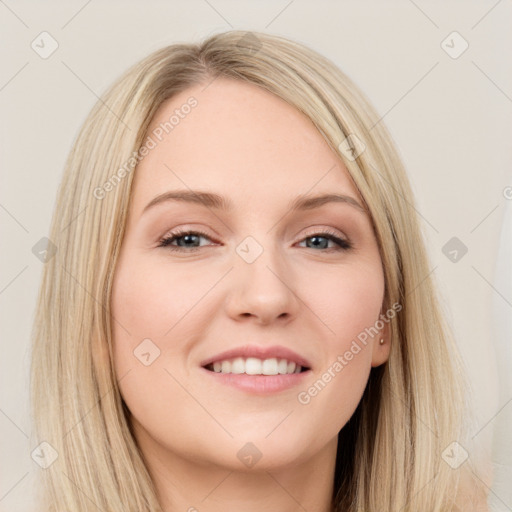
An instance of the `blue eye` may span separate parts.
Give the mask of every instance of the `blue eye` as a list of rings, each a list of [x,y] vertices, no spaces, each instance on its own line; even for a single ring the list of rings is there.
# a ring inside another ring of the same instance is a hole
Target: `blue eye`
[[[328,232],[316,233],[305,238],[303,241],[312,240],[316,241],[305,245],[309,248],[319,247],[322,249],[333,249],[337,251],[342,250],[348,250],[352,248],[352,244],[347,240],[339,238],[336,234],[331,232],[327,231]],[[329,241],[333,242],[339,247],[327,247]],[[322,239],[327,241],[327,243],[323,242],[322,243]]]
[[[207,234],[200,231],[178,231],[160,240],[158,247],[165,247],[172,251],[189,252],[194,252],[202,246],[197,244],[201,238],[211,239]],[[307,248],[319,248],[328,252],[333,251],[345,251],[352,248],[352,244],[347,240],[341,239],[334,233],[328,231],[313,234],[303,239],[301,243],[308,240],[315,241],[307,244]],[[337,247],[328,247],[329,242],[333,242]],[[327,243],[321,241],[326,239]],[[175,241],[178,245],[174,244]]]
[[[159,247],[166,247],[174,251],[181,251],[184,249],[192,249],[192,251],[199,249],[199,246],[193,245],[197,240],[201,238],[205,238],[210,239],[207,234],[197,231],[180,231],[173,233],[169,236],[164,238],[160,241]],[[174,241],[178,241],[182,240],[184,243],[176,245],[171,245]]]

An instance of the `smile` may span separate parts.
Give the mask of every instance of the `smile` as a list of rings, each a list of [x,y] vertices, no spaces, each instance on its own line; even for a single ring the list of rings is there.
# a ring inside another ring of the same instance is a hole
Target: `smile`
[[[309,369],[284,358],[275,358],[261,359],[254,357],[242,358],[244,357],[236,357],[236,358],[213,362],[205,366],[206,369],[216,373],[229,374],[266,375],[266,376],[281,375],[300,373]]]

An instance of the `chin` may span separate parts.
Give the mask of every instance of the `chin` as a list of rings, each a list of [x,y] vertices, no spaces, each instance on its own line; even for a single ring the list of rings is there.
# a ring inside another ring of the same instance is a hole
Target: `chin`
[[[283,446],[279,449],[270,449],[265,446],[249,441],[245,443],[241,443],[240,447],[235,446],[231,452],[231,456],[224,454],[219,454],[219,458],[213,457],[212,462],[231,471],[249,473],[286,470],[295,467],[309,458],[308,454],[299,451],[297,446]]]

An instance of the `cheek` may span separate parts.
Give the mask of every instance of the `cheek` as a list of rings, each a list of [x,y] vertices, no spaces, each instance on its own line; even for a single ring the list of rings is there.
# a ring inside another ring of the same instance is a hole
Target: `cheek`
[[[170,336],[170,332],[179,322],[182,329],[181,321],[191,310],[208,288],[206,283],[201,284],[196,273],[191,273],[187,271],[166,271],[166,267],[153,264],[148,258],[140,258],[133,257],[124,259],[118,267],[115,278],[112,296],[112,310],[117,342],[126,344],[128,337],[131,344],[138,343],[145,338],[161,340]]]
[[[155,268],[150,266],[130,255],[121,257],[118,263],[114,279],[112,294],[112,319],[114,364],[118,378],[122,378],[128,372],[138,375],[149,361],[156,361],[160,358],[162,350],[160,339],[163,333],[170,328],[172,313],[169,302],[162,295],[163,286]],[[139,377],[145,379],[149,378],[144,371]]]
[[[381,267],[375,263],[371,265],[362,263],[358,265],[352,265],[341,268],[334,269],[330,272],[319,273],[315,275],[314,286],[303,284],[303,291],[299,292],[301,297],[307,298],[307,305],[320,321],[319,325],[323,326],[323,338],[328,340],[328,350],[345,351],[350,347],[351,341],[359,335],[363,338],[370,327],[374,326],[380,315],[384,293],[384,278]]]
[[[163,400],[168,398],[168,393],[163,392],[172,388],[172,380],[166,370],[168,360],[173,359],[183,348],[177,344],[163,344],[164,335],[184,316],[187,301],[182,292],[185,284],[177,272],[173,274],[163,272],[160,268],[135,254],[124,254],[119,260],[115,275],[112,292],[112,320],[114,365],[122,397],[135,418],[142,419],[146,422],[158,424],[161,412],[170,405]],[[180,324],[172,333],[179,329]]]
[[[380,338],[373,329],[381,311],[384,289],[384,277],[380,267],[376,265],[357,266],[353,265],[322,276],[316,276],[314,292],[308,294],[309,300],[308,305],[321,321],[320,325],[324,328],[325,351],[321,366],[309,386],[301,389],[297,397],[299,404],[314,416],[323,418],[327,429],[333,432],[345,425],[355,411],[365,389],[371,369],[372,352],[371,337]]]
[[[112,294],[113,353],[115,370],[119,379],[123,379],[120,385],[125,400],[131,409],[143,415],[149,413],[156,398],[154,393],[150,401],[146,396],[158,390],[168,390],[171,378],[165,370],[177,368],[184,371],[190,347],[206,320],[195,315],[198,308],[194,309],[212,286],[208,279],[201,279],[201,275],[208,275],[208,268],[201,272],[185,269],[171,272],[165,265],[159,265],[147,258],[134,254],[126,254],[120,258],[115,275]]]

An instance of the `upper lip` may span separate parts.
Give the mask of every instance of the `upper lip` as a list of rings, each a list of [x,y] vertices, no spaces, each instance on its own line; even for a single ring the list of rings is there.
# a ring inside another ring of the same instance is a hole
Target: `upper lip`
[[[232,359],[239,357],[245,358],[252,357],[258,358],[263,360],[272,358],[285,359],[303,367],[311,368],[309,361],[292,350],[283,346],[273,346],[265,347],[257,345],[246,345],[244,346],[238,347],[222,352],[202,361],[200,365],[204,367],[214,362]]]

